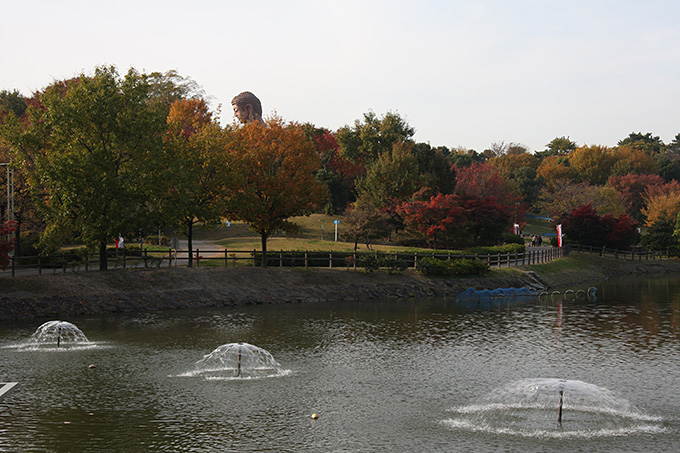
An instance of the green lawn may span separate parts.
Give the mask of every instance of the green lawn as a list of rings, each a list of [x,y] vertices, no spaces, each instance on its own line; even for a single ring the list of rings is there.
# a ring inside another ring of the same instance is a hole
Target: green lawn
[[[523,231],[524,234],[528,234],[532,235],[537,234],[555,233],[555,230],[550,221],[543,220],[530,217],[526,217],[526,225]]]
[[[298,225],[298,231],[293,234],[278,233],[270,237],[267,242],[267,247],[269,251],[284,250],[337,251],[352,251],[354,247],[354,242],[345,242],[341,240],[344,217],[339,215],[335,216],[330,216],[322,214],[313,214],[309,216],[294,217],[290,220]],[[231,222],[229,228],[223,224],[219,226],[200,226],[195,229],[194,239],[214,241],[230,250],[245,250],[249,251],[261,249],[261,238],[242,222]],[[373,250],[394,252],[399,251],[410,252],[431,250],[423,248],[403,247],[392,245],[372,245]],[[338,229],[338,242],[335,241],[335,220],[339,220]],[[358,251],[367,250],[366,243],[359,242]]]

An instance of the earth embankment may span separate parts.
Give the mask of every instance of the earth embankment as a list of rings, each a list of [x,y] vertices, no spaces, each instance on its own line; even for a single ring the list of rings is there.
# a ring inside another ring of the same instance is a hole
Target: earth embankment
[[[457,278],[430,278],[411,272],[395,275],[379,272],[369,274],[338,269],[238,268],[194,268],[152,269],[48,275],[0,280],[0,320],[35,318],[66,318],[71,316],[130,311],[143,311],[256,304],[312,301],[454,296],[467,288],[484,289],[523,287],[543,289],[601,281],[611,276],[674,273],[680,274],[680,262],[669,260],[649,262],[625,262],[587,257],[567,258],[554,263],[518,269],[495,270],[483,277]]]

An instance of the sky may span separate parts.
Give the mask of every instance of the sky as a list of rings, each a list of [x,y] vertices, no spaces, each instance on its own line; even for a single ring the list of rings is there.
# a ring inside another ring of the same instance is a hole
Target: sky
[[[632,132],[651,133],[668,144],[680,131],[680,2],[673,0],[561,0],[447,0],[286,0],[233,1],[229,0],[160,1],[148,0],[101,2],[77,0],[0,0],[3,17],[0,30],[0,89],[17,90],[27,96],[55,81],[92,73],[97,66],[114,64],[122,75],[132,67],[142,72],[174,70],[200,84],[215,110],[221,105],[221,121],[232,122],[231,98],[242,91],[252,91],[261,100],[265,115],[278,114],[287,121],[306,122],[333,130],[352,124],[370,110],[379,116],[389,112],[399,113],[416,131],[414,140],[435,146],[460,147],[482,151],[495,143],[519,143],[534,151],[544,150],[553,138],[565,136],[580,145],[614,146]]]

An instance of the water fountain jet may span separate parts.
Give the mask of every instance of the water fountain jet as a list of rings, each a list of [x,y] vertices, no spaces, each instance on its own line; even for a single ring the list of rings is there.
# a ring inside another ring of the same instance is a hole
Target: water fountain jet
[[[197,362],[195,370],[188,374],[202,376],[212,379],[257,378],[279,376],[287,373],[268,351],[247,343],[230,343],[220,346]]]
[[[56,346],[57,348],[79,346],[91,344],[87,338],[80,329],[73,324],[65,321],[50,321],[41,325],[31,337],[29,340],[29,345],[48,346]]]
[[[527,379],[514,382],[495,390],[475,404],[450,409],[457,415],[443,423],[453,428],[529,437],[601,437],[618,436],[642,432],[659,432],[664,430],[658,423],[661,419],[643,413],[627,400],[617,396],[608,390],[582,381],[547,378],[545,379]],[[554,408],[558,409],[557,424],[554,420]]]

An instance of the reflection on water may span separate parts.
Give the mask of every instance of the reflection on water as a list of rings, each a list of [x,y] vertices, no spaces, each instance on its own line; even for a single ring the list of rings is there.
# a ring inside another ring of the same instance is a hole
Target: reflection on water
[[[599,284],[597,302],[558,299],[472,304],[439,299],[272,305],[209,310],[100,316],[71,319],[97,347],[56,352],[19,347],[43,321],[0,323],[0,382],[20,382],[0,402],[0,451],[577,451],[672,451],[679,440],[680,397],[675,393],[680,372],[680,281],[676,279],[629,280]],[[635,408],[633,416],[609,415],[599,421],[589,412],[568,412],[570,404],[565,395],[565,417],[557,426],[554,410],[545,412],[536,406],[508,412],[487,398],[540,377],[548,382],[565,380],[579,388],[605,389]],[[262,379],[211,380],[185,372],[221,345],[244,342],[266,349],[288,373]],[[495,407],[494,411],[471,413],[474,407]]]

